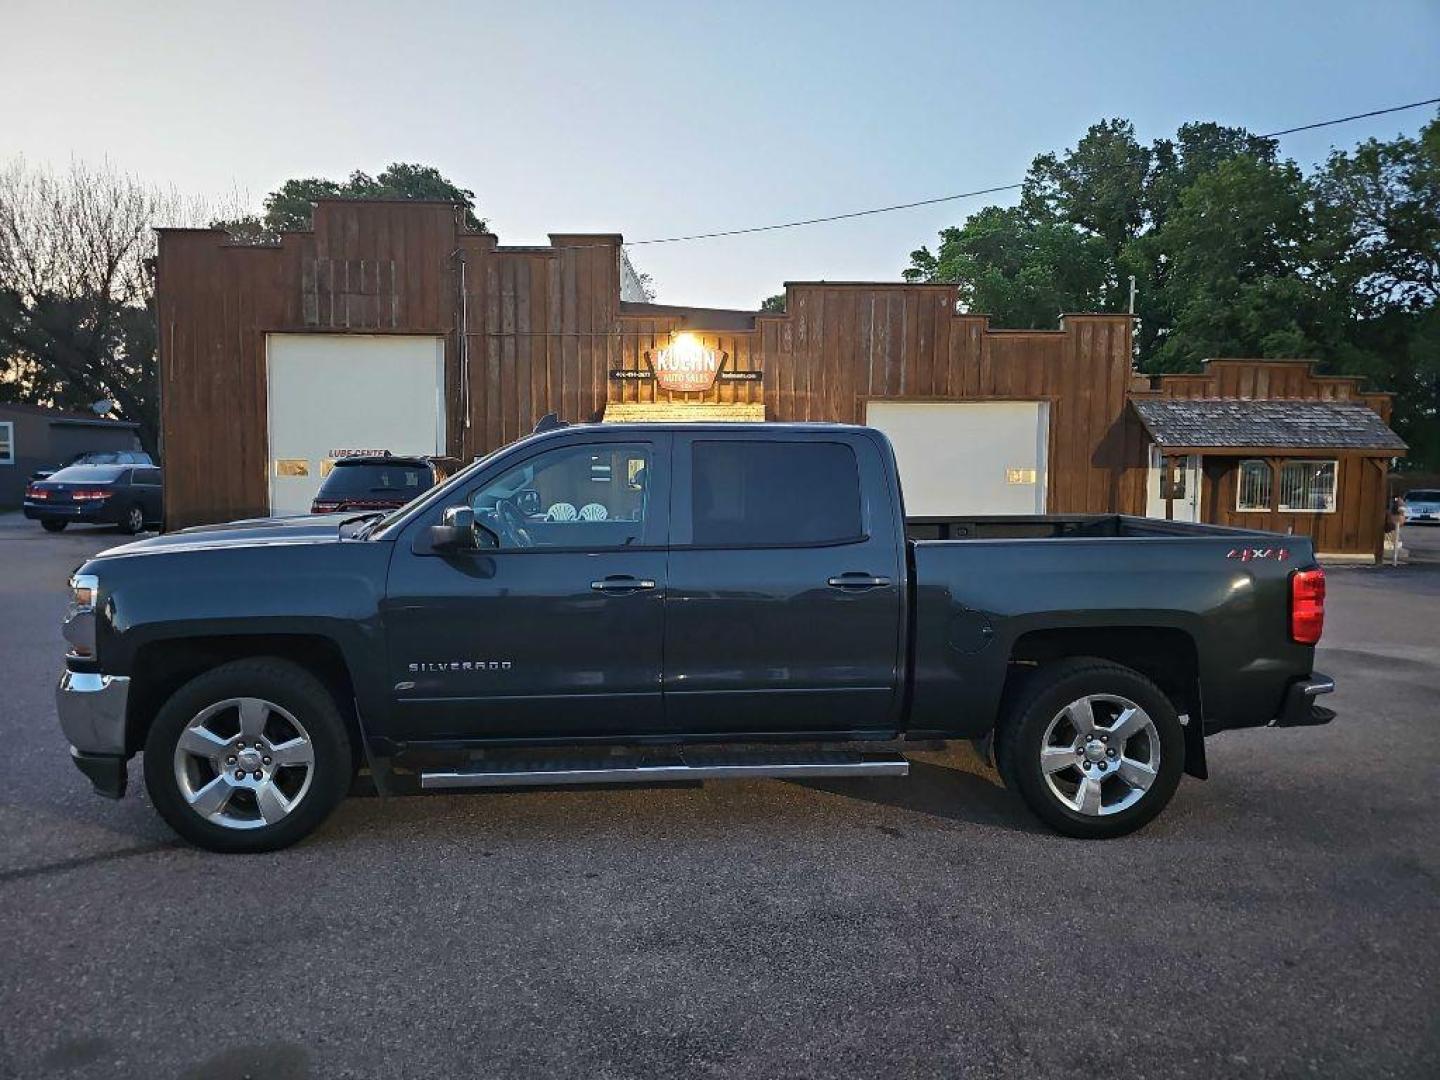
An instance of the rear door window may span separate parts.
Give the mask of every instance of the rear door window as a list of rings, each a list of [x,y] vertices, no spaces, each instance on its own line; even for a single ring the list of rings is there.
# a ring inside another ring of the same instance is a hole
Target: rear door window
[[[692,443],[692,543],[697,546],[784,546],[831,544],[857,541],[863,538],[860,480],[854,451],[844,443],[812,441],[763,441],[717,440]]]
[[[432,487],[432,473],[428,466],[417,464],[376,463],[337,464],[323,482],[320,493],[324,496],[348,496],[357,497],[399,495],[409,499]]]

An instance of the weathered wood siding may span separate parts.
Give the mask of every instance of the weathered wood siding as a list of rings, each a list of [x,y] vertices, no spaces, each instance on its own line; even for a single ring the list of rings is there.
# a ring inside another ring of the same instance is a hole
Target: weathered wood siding
[[[942,285],[791,283],[785,313],[757,316],[752,329],[714,331],[688,324],[708,346],[726,353],[728,370],[762,370],[763,382],[720,382],[706,395],[676,395],[644,382],[611,380],[610,370],[644,368],[644,353],[664,346],[685,323],[680,315],[622,313],[619,298],[619,235],[553,234],[547,247],[501,247],[490,234],[467,233],[457,208],[442,203],[330,201],[317,204],[313,231],[287,234],[277,246],[246,248],[211,230],[165,230],[161,236],[157,291],[168,524],[172,527],[264,513],[268,504],[265,334],[275,332],[438,334],[445,337],[449,452],[467,458],[514,441],[550,410],[571,421],[598,418],[609,401],[689,400],[764,403],[768,419],[863,421],[867,399],[1046,399],[1051,419],[1047,504],[1054,512],[1143,512],[1145,448],[1124,406],[1130,381],[1130,319],[1124,315],[1067,316],[1058,331],[993,331],[983,316],[955,315],[956,288]]]
[[[1214,524],[1271,531],[1311,537],[1317,553],[1378,554],[1382,544],[1386,504],[1387,459],[1358,454],[1318,451],[1304,456],[1308,459],[1337,461],[1336,511],[1328,513],[1241,512],[1236,510],[1240,457],[1207,457],[1202,492],[1203,519]]]

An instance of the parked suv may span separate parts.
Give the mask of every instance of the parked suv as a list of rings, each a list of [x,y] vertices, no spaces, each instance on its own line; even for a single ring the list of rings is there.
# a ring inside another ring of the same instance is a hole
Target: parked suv
[[[434,457],[403,457],[386,454],[382,456],[357,456],[336,460],[312,502],[311,513],[325,513],[398,509],[448,476],[456,463],[453,459]]]
[[[30,482],[25,493],[23,511],[26,518],[38,520],[46,531],[59,532],[72,522],[118,525],[123,531],[133,534],[143,531],[147,523],[159,523],[163,518],[162,471],[154,466],[106,465],[70,465],[42,480]]]
[[[70,460],[55,468],[37,470],[30,475],[29,480],[40,480],[49,478],[61,469],[79,465],[153,465],[154,463],[149,454],[142,451],[109,451],[87,451],[76,454]]]

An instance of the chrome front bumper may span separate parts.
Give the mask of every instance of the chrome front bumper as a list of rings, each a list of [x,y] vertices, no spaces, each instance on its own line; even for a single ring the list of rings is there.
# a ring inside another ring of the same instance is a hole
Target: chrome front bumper
[[[130,681],[128,677],[76,672],[65,670],[56,689],[56,706],[61,728],[73,748],[83,754],[126,757],[126,711]]]
[[[122,798],[126,790],[128,779],[126,743],[126,711],[130,679],[124,677],[65,670],[56,691],[56,705],[61,727],[71,746],[71,756],[75,764],[91,781],[96,793],[111,798]]]

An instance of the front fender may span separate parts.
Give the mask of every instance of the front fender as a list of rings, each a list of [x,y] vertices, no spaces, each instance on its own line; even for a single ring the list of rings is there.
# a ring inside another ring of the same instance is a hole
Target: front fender
[[[383,680],[385,646],[380,613],[392,543],[356,541],[263,547],[145,553],[123,558],[94,560],[83,569],[98,576],[96,667],[108,675],[132,676],[142,650],[161,642],[284,635],[318,637],[334,643],[349,669],[357,697],[382,693],[375,680]]]

